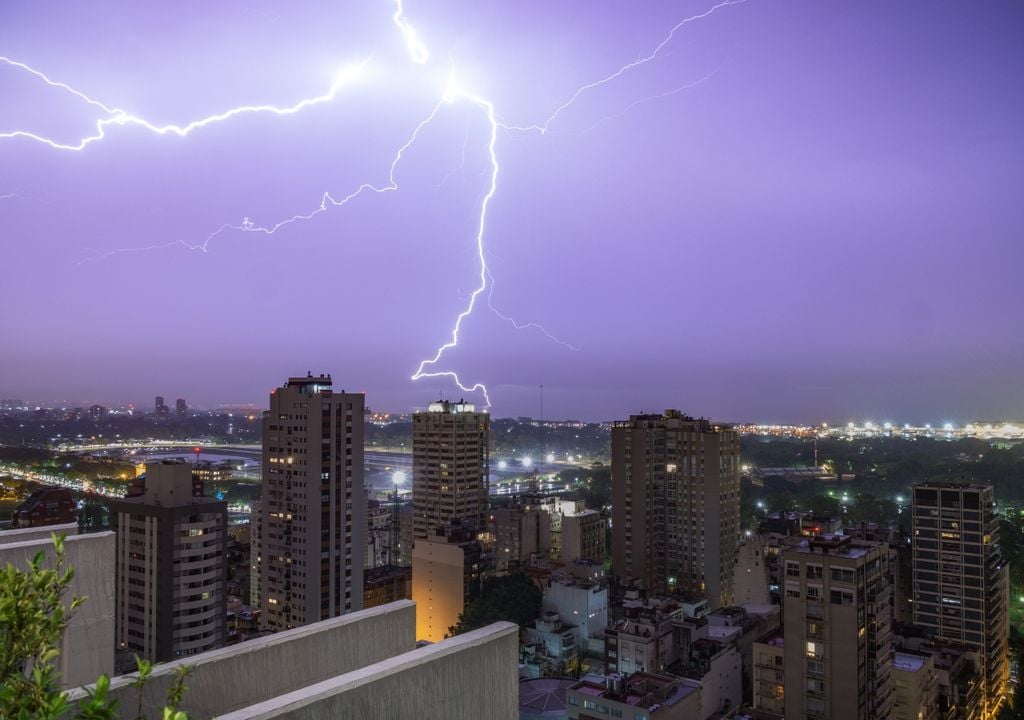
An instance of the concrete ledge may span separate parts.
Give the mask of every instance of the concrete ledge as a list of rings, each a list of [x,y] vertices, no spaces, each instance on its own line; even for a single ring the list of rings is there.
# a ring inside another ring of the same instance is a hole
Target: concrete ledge
[[[64,544],[66,564],[75,572],[65,599],[69,602],[72,597],[85,597],[86,601],[71,618],[61,643],[58,665],[64,689],[94,682],[102,674],[113,673],[114,659],[115,588],[113,572],[115,552],[115,533],[107,532],[77,535],[77,525],[71,524],[0,532],[0,564],[10,563],[23,570],[34,555],[42,551],[45,557],[44,567],[53,567],[54,552],[51,533],[66,533]]]
[[[500,621],[484,628],[406,653],[221,716],[218,720],[234,720],[286,718],[290,720],[418,720],[423,718],[513,720],[518,719],[518,626]]]
[[[78,535],[78,527],[77,523],[64,524],[6,530],[0,532],[0,546],[5,546],[11,544],[44,540],[49,543],[53,534],[62,534],[69,537]]]
[[[188,689],[181,707],[194,720],[202,720],[291,692],[308,684],[341,675],[368,664],[405,653],[415,647],[415,607],[411,601],[402,600],[167,663],[155,665],[150,681],[143,690],[143,712],[148,717],[156,717],[179,666],[189,666],[193,669],[186,682]],[[126,720],[136,717],[137,695],[131,684],[137,677],[137,672],[113,678],[110,694],[119,700],[119,714]],[[72,703],[85,695],[83,689],[71,693]]]

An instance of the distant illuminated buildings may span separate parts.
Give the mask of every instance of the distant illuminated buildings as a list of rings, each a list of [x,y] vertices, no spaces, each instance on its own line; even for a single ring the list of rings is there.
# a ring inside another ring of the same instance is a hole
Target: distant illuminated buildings
[[[179,419],[185,418],[188,413],[188,407],[186,402],[184,399],[178,398],[176,401],[176,414]]]

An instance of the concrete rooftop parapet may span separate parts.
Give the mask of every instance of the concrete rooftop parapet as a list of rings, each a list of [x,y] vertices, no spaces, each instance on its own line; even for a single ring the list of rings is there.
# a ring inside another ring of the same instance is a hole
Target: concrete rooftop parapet
[[[423,718],[443,718],[447,720],[518,720],[518,626],[507,622],[499,622],[353,671],[348,673],[221,716],[218,720],[419,720]]]
[[[143,689],[143,709],[147,716],[157,717],[179,666],[188,666],[193,669],[186,682],[188,689],[180,708],[196,720],[202,720],[271,699],[406,652],[415,648],[415,606],[409,599],[395,602],[255,639],[179,660],[154,666],[150,682]],[[138,675],[133,673],[112,678],[110,695],[118,699],[120,716],[126,720],[136,717],[137,695],[131,684]],[[71,692],[72,705],[85,694],[82,689]]]
[[[85,601],[71,618],[61,643],[58,664],[63,688],[69,688],[95,681],[99,675],[112,673],[114,668],[115,608],[114,562],[115,558],[115,534],[110,531],[79,535],[75,524],[30,528],[0,532],[0,567],[8,562],[23,570],[37,553],[44,552],[44,567],[53,567],[54,551],[51,533],[65,534],[64,549],[67,566],[74,569],[75,573],[65,599],[66,606],[73,597],[86,597]]]
[[[70,537],[78,535],[78,527],[77,523],[62,524],[14,529],[0,531],[0,546],[4,546],[17,543],[34,542],[42,540],[49,542],[52,534],[63,535]]]

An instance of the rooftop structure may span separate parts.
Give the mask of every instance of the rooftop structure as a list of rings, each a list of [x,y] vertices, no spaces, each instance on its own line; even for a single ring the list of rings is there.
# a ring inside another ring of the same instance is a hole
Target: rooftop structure
[[[426,716],[457,720],[515,720],[517,707],[517,627],[506,622],[496,624],[417,649],[415,637],[415,609],[410,601],[401,601],[257,638],[180,661],[157,665],[141,693],[142,715],[155,718],[181,665],[192,668],[181,709],[195,718],[310,720],[329,717],[333,720],[418,720]],[[109,696],[119,701],[118,711],[123,720],[136,718],[136,692],[133,675],[112,678]],[[84,689],[71,692],[72,703],[85,696]]]
[[[603,716],[626,717],[637,717],[637,711],[643,711],[651,720],[683,720],[705,717],[701,705],[700,684],[686,679],[668,675],[644,672],[638,672],[631,674],[612,674],[605,676],[587,676],[567,689],[568,716],[570,720]]]

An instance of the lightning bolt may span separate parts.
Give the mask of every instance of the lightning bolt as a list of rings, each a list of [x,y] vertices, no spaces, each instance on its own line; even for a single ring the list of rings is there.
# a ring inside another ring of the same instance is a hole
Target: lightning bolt
[[[518,330],[534,329],[553,341],[573,351],[577,348],[555,336],[540,324],[532,322],[522,323],[500,312],[493,303],[494,278],[488,265],[484,243],[490,206],[497,192],[500,166],[496,149],[499,131],[546,134],[553,122],[587,92],[611,82],[638,67],[654,60],[685,25],[707,17],[720,8],[742,3],[747,0],[722,0],[704,12],[684,19],[673,26],[665,38],[648,54],[622,66],[609,75],[581,86],[540,123],[526,126],[511,126],[500,120],[491,101],[461,88],[455,81],[453,72],[443,96],[427,117],[417,124],[408,140],[396,150],[387,175],[387,183],[363,183],[347,195],[336,198],[326,191],[322,196],[319,205],[309,212],[291,216],[270,225],[257,225],[247,217],[239,224],[223,224],[197,245],[178,240],[148,247],[116,249],[104,252],[93,250],[94,255],[82,262],[106,258],[116,254],[144,252],[178,246],[206,252],[212,240],[227,231],[254,232],[270,235],[287,226],[309,220],[333,208],[342,207],[366,194],[386,194],[399,190],[396,173],[404,155],[415,143],[422,130],[436,118],[443,108],[457,102],[467,102],[481,110],[489,126],[487,148],[490,170],[486,193],[481,201],[475,238],[479,269],[478,280],[464,308],[456,317],[448,341],[438,347],[433,356],[421,361],[410,380],[443,377],[450,379],[464,392],[480,392],[489,408],[492,403],[487,387],[479,382],[466,385],[455,371],[438,367],[446,353],[457,346],[464,322],[471,316],[485,291],[487,309]],[[0,132],[0,139],[26,138],[58,150],[79,151],[106,137],[108,128],[138,126],[158,135],[186,136],[195,130],[245,114],[292,115],[312,106],[334,101],[341,90],[360,78],[370,58],[343,69],[325,92],[288,106],[264,105],[243,105],[181,125],[169,124],[158,125],[119,108],[108,105],[64,83],[53,80],[40,71],[21,62],[0,55],[0,62],[25,71],[52,87],[67,92],[101,111],[104,116],[96,119],[95,132],[69,144],[26,130]],[[405,15],[403,0],[395,0],[392,20],[404,41],[412,63],[423,65],[430,59],[429,50]],[[635,101],[619,114],[624,114],[640,103],[671,95],[705,81],[708,77],[661,94]],[[615,115],[597,121],[596,125]]]
[[[360,78],[370,58],[341,70],[328,90],[323,94],[302,100],[290,106],[260,105],[250,105],[240,106],[181,125],[173,124],[157,125],[143,118],[118,108],[111,107],[63,83],[52,80],[48,76],[24,63],[0,55],[0,62],[15,67],[20,68],[41,79],[49,86],[63,89],[93,106],[102,110],[107,116],[96,120],[95,133],[84,137],[74,144],[62,143],[30,131],[20,130],[0,132],[0,139],[26,138],[47,145],[55,150],[82,151],[89,145],[106,137],[108,127],[138,126],[158,135],[173,135],[185,137],[195,130],[241,115],[267,113],[280,116],[293,115],[309,107],[329,102],[335,99],[341,89]]]
[[[652,51],[636,60],[621,66],[609,75],[581,86],[540,123],[526,126],[504,126],[506,130],[522,132],[538,132],[543,135],[547,133],[552,123],[566,110],[574,104],[583,95],[589,91],[607,84],[617,79],[632,70],[656,59],[665,47],[671,43],[675,36],[682,28],[691,23],[708,17],[721,8],[746,2],[746,0],[722,0],[704,12],[685,18],[672,27],[666,36]]]

